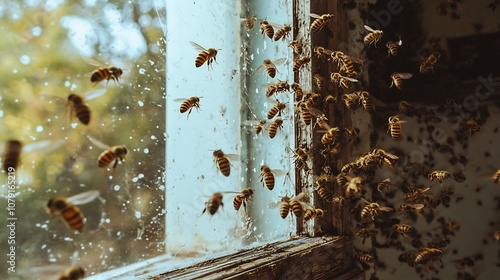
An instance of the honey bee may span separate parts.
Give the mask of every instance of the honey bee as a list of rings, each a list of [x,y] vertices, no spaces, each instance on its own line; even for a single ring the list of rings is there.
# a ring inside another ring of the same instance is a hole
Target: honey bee
[[[83,279],[85,275],[85,272],[83,268],[79,266],[72,266],[68,268],[67,268],[63,274],[57,279],[60,280],[76,280]]]
[[[335,127],[330,129],[322,136],[321,141],[321,143],[324,145],[330,144],[334,144],[340,132],[340,129],[337,127]]]
[[[290,204],[291,211],[292,211],[297,218],[301,218],[304,214],[304,203],[294,198],[295,199],[291,199]]]
[[[496,171],[490,178],[495,184],[500,184],[500,169]]]
[[[390,88],[392,88],[392,86],[396,86],[399,90],[402,90],[403,80],[406,79],[410,79],[413,75],[410,73],[402,73],[396,72],[391,74],[391,78],[392,80]]]
[[[403,200],[407,203],[416,203],[425,205],[429,203],[431,199],[430,198],[426,193],[431,189],[429,188],[422,189],[420,188],[416,188],[407,193],[403,196]]]
[[[257,17],[255,16],[252,16],[248,17],[244,19],[243,18],[244,24],[247,30],[250,30],[254,28],[252,27],[254,27],[257,20]]]
[[[194,96],[187,99],[181,98],[173,100],[177,102],[182,102],[180,106],[180,113],[183,113],[188,112],[187,116],[189,117],[189,115],[194,107],[195,108],[196,108],[198,112],[201,109],[199,104],[200,100],[201,97],[198,97]]]
[[[291,211],[290,206],[290,202],[291,198],[287,196],[283,196],[281,199],[280,208],[280,218],[281,216],[284,220],[285,219],[290,211]]]
[[[303,45],[297,40],[293,40],[289,45],[293,50],[296,55],[301,55],[303,51]]]
[[[439,52],[433,52],[433,53],[429,55],[426,59],[421,62],[419,69],[420,73],[424,74],[432,70],[433,73],[434,71],[434,66],[438,61],[440,57],[441,56]]]
[[[461,127],[461,131],[467,131],[471,132],[472,135],[477,132],[479,132],[481,128],[479,124],[473,119],[471,118],[462,123]]]
[[[273,190],[273,189],[275,185],[275,176],[280,176],[284,173],[283,172],[282,170],[275,170],[265,165],[264,164],[261,168],[261,172],[260,177],[259,175],[261,181],[269,190]]]
[[[353,110],[357,108],[357,107],[360,103],[360,96],[356,93],[348,93],[342,95],[342,99],[348,109]]]
[[[307,163],[309,156],[309,152],[304,149],[305,148],[298,147],[294,150],[292,150],[292,151],[294,155],[294,163],[296,166],[296,168],[308,168]]]
[[[402,41],[401,39],[397,42],[389,41],[386,45],[386,46],[388,49],[388,58],[391,55],[396,56],[398,54],[400,46],[402,45]]]
[[[209,215],[214,215],[216,213],[220,206],[223,206],[223,197],[222,193],[218,192],[215,192],[205,204],[205,208],[203,209],[202,214],[204,214],[208,209],[208,212],[211,214]]]
[[[390,133],[391,137],[395,140],[399,140],[401,136],[402,130],[401,124],[406,122],[400,120],[398,115],[394,116],[389,117],[388,121],[389,123],[389,127],[387,132]]]
[[[374,257],[371,255],[367,253],[358,253],[357,258],[361,265],[364,270],[366,270],[370,269],[370,263],[371,265],[374,261]]]
[[[223,175],[227,177],[230,175],[230,167],[231,165],[229,159],[231,157],[235,159],[237,158],[237,156],[232,154],[225,154],[222,150],[218,149],[220,150],[216,150],[213,152],[214,162],[217,164],[218,168]]]
[[[377,190],[381,193],[385,192],[384,191],[384,189],[390,189],[391,187],[391,179],[389,178],[384,179],[384,180],[377,184]]]
[[[383,31],[379,30],[375,30],[370,27],[366,25],[364,25],[365,29],[369,31],[371,33],[369,33],[365,36],[363,41],[364,41],[365,44],[369,44],[370,47],[372,43],[373,44],[374,44],[376,48],[376,43],[381,39],[383,35]]]
[[[286,108],[286,104],[281,102],[277,101],[273,107],[269,110],[267,114],[267,118],[270,119],[274,118],[276,115],[281,116],[282,111]]]
[[[265,34],[266,35],[272,40],[274,36],[274,29],[272,25],[266,20],[261,20],[260,23],[260,30],[261,34]]]
[[[443,253],[443,251],[439,249],[433,248],[424,248],[420,250],[419,251],[415,258],[414,262],[417,264],[425,264],[432,260],[436,259],[440,259]]]
[[[370,111],[374,109],[374,105],[370,96],[369,92],[365,91],[361,91],[359,94],[359,99],[361,104],[366,111]]]
[[[316,85],[320,91],[322,91],[324,87],[325,83],[325,80],[323,76],[319,74],[315,74],[313,77],[314,81],[315,81]]]
[[[328,57],[332,55],[332,51],[321,46],[316,46],[313,51],[316,55],[318,58],[322,58],[323,59]]]
[[[435,170],[437,171],[432,171],[428,176],[429,180],[432,182],[437,181],[441,184],[444,179],[451,177],[451,175],[448,171],[440,170]]]
[[[362,244],[364,244],[366,238],[369,238],[377,235],[378,234],[378,230],[377,229],[361,228],[356,232],[356,236],[362,238],[363,238]]]
[[[343,76],[339,73],[335,72],[333,73],[331,73],[330,77],[331,81],[336,83],[339,87],[348,88],[349,88],[352,82],[357,82],[359,81],[353,78]]]
[[[284,26],[280,28],[275,32],[274,37],[274,41],[277,41],[281,39],[284,41],[286,38],[290,33],[292,29],[290,25],[286,24],[284,24]]]
[[[265,127],[267,123],[266,120],[259,120],[257,125],[255,125],[255,130],[256,134],[260,134]]]
[[[99,68],[90,73],[89,72],[91,82],[93,82],[95,87],[98,83],[104,80],[107,80],[106,86],[108,84],[109,80],[114,80],[115,83],[118,83],[120,78],[123,74],[123,70],[117,67],[113,66],[108,66],[100,62],[90,58],[82,57],[85,61],[91,65],[95,66]]]
[[[348,183],[346,183],[345,195],[347,199],[348,198],[352,197],[356,194],[360,192],[362,183],[362,178],[360,177],[355,177],[351,179],[350,179]]]
[[[86,125],[88,125],[90,121],[91,113],[91,112],[88,106],[83,103],[83,98],[80,96],[76,94],[70,94],[68,97],[68,105],[71,109],[72,114],[74,113],[80,122]]]
[[[278,129],[283,129],[282,123],[283,125],[283,120],[280,118],[276,118],[269,126],[268,134],[271,139],[275,137],[277,133]]]
[[[298,72],[302,66],[303,66],[310,61],[310,57],[308,56],[302,55],[300,58],[295,60],[293,66],[293,72]]]
[[[60,196],[49,199],[46,204],[46,210],[48,214],[52,217],[60,216],[68,228],[77,231],[82,232],[84,225],[84,216],[80,209],[76,205],[80,205],[88,203],[100,196],[99,191],[91,190],[67,198]]]
[[[246,203],[247,201],[251,201],[253,197],[253,192],[252,188],[248,187],[244,189],[237,195],[236,195],[233,201],[233,205],[235,210],[238,211],[242,205],[246,208]]]
[[[127,148],[123,145],[119,145],[111,147],[89,136],[88,135],[89,140],[95,145],[100,148],[105,150],[99,155],[98,160],[98,168],[106,168],[110,163],[114,161],[112,169],[113,176],[114,175],[118,162],[123,162],[125,157],[128,152]]]
[[[310,30],[312,33],[316,32],[320,30],[329,22],[330,22],[334,15],[332,14],[322,14],[321,16],[313,13],[311,13],[310,16],[315,19],[311,24]]]
[[[4,170],[6,174],[8,174],[13,171],[15,171],[20,163],[20,157],[23,145],[22,141],[16,140],[8,140],[5,145],[5,148],[2,157],[2,165]]]
[[[304,96],[303,90],[300,84],[299,84],[295,82],[291,85],[291,87],[294,93],[295,98],[296,102],[298,100],[302,100],[303,94]]]
[[[405,224],[394,224],[392,227],[393,230],[400,233],[403,238],[414,237],[416,234],[417,233],[415,228],[409,225]]]
[[[347,55],[340,51],[334,51],[331,55],[331,57],[334,62],[337,61],[338,66],[342,69],[340,70],[343,71],[349,74],[358,75],[358,74],[355,70],[356,67],[363,64],[364,63],[361,59],[352,57]]]
[[[206,62],[209,69],[210,69],[210,65],[214,62],[216,62],[217,50],[218,49],[212,48],[206,49],[194,42],[190,41],[191,45],[197,50],[201,52],[198,55],[195,60],[195,65],[198,69],[200,67]],[[212,67],[213,69],[213,64]]]
[[[363,199],[361,200],[368,204],[362,208],[361,213],[361,218],[364,219],[369,219],[374,220],[376,216],[378,216],[380,211],[387,212],[392,211],[393,209],[389,207],[380,206],[378,203],[367,201]]]
[[[404,114],[409,117],[413,117],[415,114],[416,108],[414,107],[406,101],[401,101],[399,104],[399,112],[403,114]]]
[[[298,108],[301,115],[302,119],[306,125],[310,125],[312,121],[312,114],[307,108],[307,106],[305,102],[301,102],[297,105],[299,106]]]
[[[272,78],[274,78],[275,77],[277,72],[279,72],[277,69],[276,65],[279,64],[283,63],[285,60],[285,58],[280,58],[274,62],[269,59],[265,59],[263,62],[263,65],[260,66],[256,69],[258,70],[265,69],[267,74]]]
[[[412,221],[416,221],[417,217],[420,212],[420,210],[424,208],[425,206],[422,204],[416,204],[404,203],[406,204],[402,204],[399,206],[399,210],[404,213],[405,216],[409,217]]]
[[[313,218],[320,218],[324,216],[325,211],[321,209],[312,207],[308,208],[307,208],[304,213],[304,221],[306,221],[306,222]]]

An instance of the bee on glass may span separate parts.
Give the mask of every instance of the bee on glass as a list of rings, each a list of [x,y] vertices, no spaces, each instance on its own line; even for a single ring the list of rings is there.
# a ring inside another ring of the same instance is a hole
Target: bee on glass
[[[51,217],[55,217],[59,216],[64,222],[68,228],[72,230],[82,232],[84,225],[84,216],[80,209],[76,205],[80,205],[88,203],[100,196],[99,191],[91,190],[67,198],[61,196],[50,198],[45,205],[47,212]]]
[[[273,190],[273,189],[275,185],[275,176],[280,176],[283,174],[281,170],[275,170],[270,168],[269,166],[263,165],[261,168],[261,172],[260,177],[259,175],[261,181],[269,190]]]
[[[500,169],[496,171],[490,178],[495,184],[500,184]]]
[[[231,169],[230,168],[231,165],[229,159],[235,160],[239,157],[238,156],[234,154],[225,154],[221,149],[213,151],[214,162],[217,164],[217,167],[224,176],[228,177],[230,174]]]
[[[267,114],[267,118],[270,119],[274,118],[276,116],[281,116],[282,111],[286,108],[286,104],[281,102],[277,101],[273,107],[269,110]]]
[[[187,99],[183,98],[175,99],[173,100],[177,102],[182,102],[180,106],[180,113],[183,113],[188,112],[187,117],[188,117],[194,107],[198,111],[201,109],[199,104],[200,100],[201,97],[198,97],[194,96]]]
[[[257,71],[265,69],[265,70],[269,77],[273,78],[275,77],[277,72],[279,72],[277,69],[276,65],[282,64],[285,60],[285,58],[281,58],[277,60],[273,62],[273,61],[269,59],[265,59],[263,62],[263,65],[260,66],[256,69]]]
[[[248,187],[242,190],[241,191],[241,192],[236,195],[233,201],[233,206],[236,211],[238,211],[242,205],[246,208],[246,203],[247,201],[251,201],[253,197],[253,192],[252,188]]]
[[[205,208],[202,212],[203,215],[208,209],[208,212],[211,214],[209,215],[214,215],[216,213],[220,206],[223,206],[223,197],[222,193],[218,192],[215,192],[209,199],[205,204]]]
[[[435,170],[437,171],[432,171],[428,176],[429,180],[432,182],[437,181],[441,184],[444,179],[451,177],[451,175],[448,171],[440,170]]]
[[[260,30],[261,34],[265,34],[266,35],[272,40],[273,40],[274,34],[274,29],[272,24],[271,24],[266,20],[261,20],[260,23]]]
[[[17,140],[8,140],[5,144],[5,148],[2,157],[2,165],[5,172],[7,174],[10,172],[15,171],[20,163],[20,157],[23,145],[21,141]]]
[[[123,74],[123,70],[120,68],[113,66],[108,66],[96,60],[90,58],[82,57],[85,61],[91,65],[98,67],[100,67],[87,75],[90,75],[90,81],[94,83],[94,86],[101,82],[101,81],[105,80],[107,81],[106,85],[108,84],[109,80],[114,80],[115,83],[118,83],[120,78]]]
[[[197,50],[201,52],[198,55],[195,60],[195,66],[198,68],[202,66],[203,64],[207,63],[208,69],[210,69],[211,64],[213,64],[213,62],[216,62],[216,57],[218,52],[217,49],[213,48],[206,49],[194,42],[190,41],[190,44]],[[212,66],[213,69],[213,65]]]
[[[99,156],[97,161],[99,168],[106,168],[110,163],[114,161],[112,169],[112,173],[114,176],[116,167],[119,162],[123,162],[128,151],[126,147],[122,145],[119,145],[111,147],[89,136],[88,135],[89,140],[95,145],[100,148],[105,150]]]
[[[102,89],[93,91],[87,93],[85,97],[78,95],[73,93],[68,96],[66,109],[70,107],[70,121],[74,114],[80,122],[85,125],[88,125],[91,119],[91,111],[89,107],[84,103],[84,99],[86,101],[93,99],[102,95],[108,90]]]
[[[283,129],[283,120],[280,118],[276,118],[269,126],[268,134],[271,139],[275,137],[279,129]]]
[[[379,30],[375,30],[370,27],[371,26],[364,25],[364,28],[370,32],[364,38],[364,43],[369,45],[374,44],[376,48],[376,43],[381,39],[383,35],[383,31]]]

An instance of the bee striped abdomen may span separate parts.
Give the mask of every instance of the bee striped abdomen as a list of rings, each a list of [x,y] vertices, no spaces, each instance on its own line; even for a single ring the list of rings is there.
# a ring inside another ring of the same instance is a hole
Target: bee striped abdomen
[[[77,117],[82,123],[86,125],[89,124],[90,120],[91,113],[87,105],[83,104],[81,104],[76,106],[75,106],[74,110]]]
[[[76,206],[72,206],[64,209],[61,214],[68,227],[74,230],[82,231],[84,225],[83,220],[83,215],[80,211]]]
[[[229,160],[225,157],[221,157],[217,159],[217,162],[219,166],[219,168],[221,172],[224,176],[229,176],[230,174],[230,164]]]
[[[108,68],[97,68],[99,69],[95,70],[91,76],[91,82],[97,83],[105,79],[110,79],[110,72]]]
[[[233,206],[236,211],[238,211],[243,203],[243,200],[244,198],[238,195],[238,196],[235,197],[233,201]]]
[[[98,159],[98,165],[100,168],[108,166],[115,158],[115,156],[112,151],[108,150],[107,150],[102,153],[101,154]]]
[[[195,65],[196,67],[200,67],[208,60],[209,56],[208,52],[204,51],[203,51],[199,53],[199,54],[195,60]]]

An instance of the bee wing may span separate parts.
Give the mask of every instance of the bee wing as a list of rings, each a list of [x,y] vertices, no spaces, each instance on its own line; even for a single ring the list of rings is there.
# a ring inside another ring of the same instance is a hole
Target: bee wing
[[[286,171],[281,169],[272,169],[271,172],[276,176],[282,176],[286,174]]]
[[[201,51],[207,51],[205,48],[196,43],[192,41],[190,41],[190,43],[196,50]]]
[[[403,78],[404,79],[410,79],[413,75],[414,74],[408,73],[398,73],[399,77]]]
[[[23,152],[32,152],[43,151],[43,153],[48,153],[53,151],[60,147],[64,141],[65,140],[59,140],[55,141],[51,140],[41,140],[43,141],[39,141],[31,143],[26,145],[22,148]]]
[[[67,198],[67,201],[72,204],[76,205],[80,205],[88,203],[100,196],[100,192],[97,190],[91,190],[89,191],[83,192]]]
[[[356,79],[344,76],[341,77],[349,81],[354,82],[358,82],[358,80]]]
[[[369,26],[368,25],[364,25],[364,28],[369,31],[371,32],[375,32],[376,31]]]
[[[87,101],[90,100],[94,99],[103,95],[107,92],[107,89],[105,88],[101,89],[98,89],[90,91],[87,92],[84,99]]]
[[[100,141],[88,135],[87,134],[88,139],[95,145],[100,148],[104,150],[105,150],[112,148],[108,145],[107,145]]]
[[[237,154],[224,154],[226,158],[227,158],[232,161],[241,161],[241,156]]]
[[[177,98],[172,101],[176,102],[183,102],[187,100],[189,98]]]
[[[400,46],[402,45],[402,40],[400,39],[396,44]]]
[[[314,18],[321,18],[321,15],[316,14],[314,13],[310,13],[310,16]]]
[[[381,206],[378,208],[382,211],[387,212],[393,211],[393,209],[389,207],[385,207]]]
[[[108,66],[103,63],[91,58],[85,57],[82,56],[82,59],[89,64],[97,67],[106,67]]]
[[[418,209],[416,210],[424,208],[426,206],[423,204],[413,204],[410,206],[414,209]]]
[[[284,57],[280,58],[274,61],[273,62],[276,68],[276,65],[283,65],[281,64],[285,63],[286,59],[287,58]]]

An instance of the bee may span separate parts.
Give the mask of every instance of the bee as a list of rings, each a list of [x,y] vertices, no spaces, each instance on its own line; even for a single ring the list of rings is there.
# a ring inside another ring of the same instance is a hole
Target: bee
[[[404,203],[406,204],[402,204],[399,206],[399,210],[404,213],[405,216],[409,217],[412,221],[416,221],[417,217],[420,212],[420,210],[424,208],[425,206],[422,204],[416,204]]]
[[[362,243],[363,245],[364,243],[366,238],[369,238],[377,235],[378,234],[378,230],[377,229],[361,228],[356,232],[356,236],[362,238],[363,238]]]
[[[494,240],[499,241],[500,241],[500,229],[495,229],[492,235]]]
[[[394,116],[389,117],[388,121],[389,123],[389,127],[387,132],[390,133],[391,137],[395,140],[399,140],[401,136],[402,130],[401,124],[406,122],[400,120],[398,115]]]
[[[429,180],[432,182],[437,181],[441,184],[444,179],[451,177],[451,175],[448,171],[440,170],[435,170],[437,171],[432,171],[428,176]]]
[[[246,203],[247,201],[251,201],[253,197],[253,192],[252,188],[248,187],[244,189],[237,195],[236,195],[233,201],[233,205],[235,210],[238,211],[242,204],[246,209]]]
[[[204,214],[208,209],[208,212],[212,215],[214,215],[216,213],[220,206],[223,206],[223,197],[222,193],[218,192],[215,192],[205,204],[205,208],[203,209],[202,214]]]
[[[68,105],[71,109],[72,114],[74,113],[80,122],[86,125],[88,125],[90,121],[91,113],[91,112],[88,106],[83,103],[83,98],[80,96],[76,94],[71,94],[68,96],[68,100],[67,107]]]
[[[283,129],[282,123],[283,125],[283,120],[280,118],[276,118],[269,126],[269,130],[268,132],[269,136],[271,139],[275,137],[277,133],[278,129]]]
[[[277,69],[276,65],[279,64],[283,63],[285,60],[284,58],[280,58],[274,62],[269,59],[265,59],[263,62],[263,65],[260,66],[256,69],[258,70],[265,69],[267,74],[272,78],[274,78],[275,77],[277,72],[279,72]]]
[[[396,86],[399,90],[402,90],[403,80],[406,79],[410,79],[413,75],[410,73],[402,73],[396,72],[391,74],[391,78],[392,80],[390,88],[392,88],[392,86]]]
[[[206,62],[209,69],[210,69],[210,65],[214,62],[216,62],[216,57],[218,52],[217,49],[213,48],[206,49],[194,42],[190,41],[191,45],[197,50],[201,52],[198,55],[195,60],[195,65],[198,69],[200,67]],[[213,64],[212,67],[213,69]]]
[[[295,100],[301,100],[304,94],[301,85],[295,82],[291,85],[291,87],[293,91],[295,96]]]
[[[353,78],[343,76],[339,73],[335,72],[333,73],[331,73],[330,77],[331,81],[336,83],[339,87],[348,88],[350,86],[352,82],[357,82],[359,81]]]
[[[385,192],[384,191],[384,189],[390,189],[391,187],[391,179],[389,178],[384,179],[384,180],[377,184],[377,190],[381,193]]]
[[[481,128],[479,124],[473,119],[471,118],[462,123],[461,127],[461,131],[470,131],[472,135],[477,132],[479,132]]]
[[[332,60],[336,61],[343,71],[344,71],[349,74],[358,75],[358,74],[355,70],[356,65],[362,65],[363,61],[357,58],[351,57],[339,51],[335,51],[335,58]],[[334,55],[332,52],[332,57],[333,59]]]
[[[359,99],[361,104],[366,111],[370,111],[375,108],[374,107],[372,100],[370,96],[369,92],[365,91],[361,91],[359,94]]]
[[[329,174],[322,174],[318,179],[315,184],[314,190],[317,192],[319,197],[326,201],[332,201],[333,197],[332,198],[333,195],[330,189],[333,188],[333,184],[335,180],[335,177]]]
[[[302,55],[300,58],[295,60],[293,66],[293,72],[298,72],[302,66],[309,62],[310,61],[310,57],[305,55]]]
[[[281,116],[282,111],[286,108],[286,104],[281,102],[277,101],[273,107],[269,110],[267,114],[267,118],[270,119],[274,118],[276,115]]]
[[[320,91],[322,91],[324,87],[325,83],[325,80],[323,76],[319,74],[315,74],[313,77],[314,81],[315,81],[316,85]]]
[[[260,30],[261,34],[265,34],[266,35],[272,40],[274,36],[274,29],[272,25],[266,20],[261,20],[260,23]]]
[[[257,20],[257,17],[255,16],[250,16],[252,17],[248,17],[244,19],[242,20],[244,20],[244,24],[247,30],[250,30],[254,28],[252,27],[254,27]]]
[[[490,178],[495,184],[500,184],[500,169],[496,171]]]
[[[303,51],[303,45],[297,40],[293,40],[289,45],[293,50],[296,55],[301,55]]]
[[[85,272],[83,268],[78,266],[72,266],[68,268],[67,268],[63,274],[57,279],[60,280],[76,280],[83,279],[85,275]]]
[[[400,233],[403,238],[414,237],[416,234],[417,233],[415,228],[409,225],[405,224],[394,224],[392,227],[393,230]]]
[[[114,80],[115,83],[118,83],[120,78],[123,74],[123,70],[117,67],[113,66],[108,66],[100,62],[93,59],[89,58],[82,57],[85,61],[91,65],[95,66],[99,68],[90,73],[89,72],[91,82],[93,82],[95,87],[98,83],[104,80],[107,80],[106,86],[108,84],[109,80]]]
[[[409,117],[413,117],[415,114],[416,108],[414,107],[406,101],[405,102],[404,100],[399,103],[399,107],[398,108],[400,113],[404,114]]]
[[[316,55],[319,59],[320,58],[324,59],[326,57],[331,56],[332,52],[332,51],[321,46],[316,46],[313,51]]]
[[[291,198],[287,196],[283,196],[281,199],[280,210],[280,218],[281,216],[284,220],[286,218],[288,214],[291,211],[290,206],[290,202]]]
[[[306,167],[307,169],[307,163],[309,156],[309,152],[304,149],[300,147],[297,147],[296,149],[292,151],[294,155],[294,163],[298,169],[299,168]]]
[[[370,47],[372,43],[373,44],[374,44],[376,48],[376,43],[381,39],[383,35],[383,31],[379,30],[375,30],[370,27],[366,25],[364,25],[365,29],[369,31],[371,33],[369,33],[365,36],[363,41],[364,41],[365,44],[369,44]]]
[[[45,205],[47,213],[52,217],[60,216],[68,228],[77,231],[82,232],[84,225],[84,216],[80,209],[76,205],[80,205],[88,203],[100,196],[99,191],[91,190],[67,198],[61,196],[50,198]]]
[[[180,106],[180,113],[183,113],[188,112],[187,116],[189,117],[189,115],[194,107],[195,108],[196,108],[198,112],[201,109],[199,104],[200,100],[201,97],[198,97],[194,96],[187,99],[182,98],[173,100],[177,102],[182,102]]]
[[[407,193],[403,196],[403,200],[407,203],[416,203],[425,205],[429,203],[431,199],[430,198],[430,197],[425,193],[431,189],[429,188],[422,189],[420,188],[416,188]]]
[[[330,144],[334,144],[340,132],[340,129],[337,127],[335,127],[330,129],[322,136],[321,141],[321,143],[324,145]]]
[[[328,125],[328,120],[324,114],[318,116],[318,114],[310,112],[314,115],[318,117],[317,118],[316,121],[315,126],[317,125],[322,128],[328,130],[331,128],[329,124]]]
[[[387,212],[392,211],[393,209],[388,207],[380,206],[378,203],[366,201],[367,200],[362,199],[365,203],[369,203],[361,209],[361,217],[362,219],[366,219],[371,218],[369,219],[374,220],[376,216],[378,216],[380,211]]]
[[[443,253],[443,251],[439,249],[433,248],[424,248],[420,250],[419,250],[418,254],[415,257],[414,262],[417,264],[425,264],[434,259],[440,259]]]
[[[274,37],[274,41],[277,41],[281,39],[284,41],[286,38],[290,33],[292,29],[290,25],[286,24],[284,24],[284,26],[280,28],[275,32]]]
[[[273,189],[275,185],[275,176],[279,176],[283,175],[283,171],[281,170],[275,170],[265,165],[264,165],[262,166],[261,167],[261,172],[260,177],[259,175],[261,181],[269,190],[273,190]]]
[[[218,149],[220,150],[216,150],[213,152],[214,162],[217,163],[218,168],[223,175],[227,177],[230,175],[230,162],[228,158],[230,157],[234,157],[236,155],[233,155],[225,154],[222,150]]]
[[[337,98],[330,94],[326,96],[325,95],[324,102],[327,104],[335,104],[337,102]]]
[[[310,125],[312,121],[312,113],[309,111],[305,102],[300,102],[299,104],[299,108],[298,108],[301,115],[302,119],[306,125]]]
[[[438,61],[440,57],[441,56],[439,52],[433,52],[433,53],[429,55],[426,59],[421,62],[419,69],[420,73],[424,74],[432,70],[433,73],[434,71],[434,66]]]
[[[321,209],[312,207],[308,208],[307,208],[304,213],[304,221],[308,221],[313,218],[320,218],[324,216],[325,211]]]
[[[321,16],[313,13],[311,13],[310,16],[316,19],[311,23],[310,31],[313,33],[316,32],[320,30],[329,22],[330,22],[334,15],[332,14],[322,14]]]
[[[397,42],[389,41],[386,45],[386,46],[388,49],[388,58],[391,55],[396,56],[398,54],[400,46],[402,45],[402,41],[401,39]]]
[[[266,123],[267,124],[266,120],[259,120],[257,125],[255,126],[255,130],[256,134],[260,134],[265,127]]]
[[[360,192],[361,189],[362,179],[361,177],[354,177],[347,183],[346,184],[345,194],[346,198],[349,198]]]
[[[106,168],[110,163],[114,161],[112,172],[114,175],[118,162],[123,162],[125,157],[128,152],[127,148],[123,145],[119,145],[111,147],[89,136],[88,135],[89,140],[95,145],[100,148],[105,150],[99,156],[97,161],[99,168]]]
[[[370,267],[370,263],[371,265],[374,261],[374,257],[372,255],[365,253],[361,253],[363,254],[358,254],[357,258],[360,263],[361,263],[362,267],[364,270],[368,270]]]
[[[6,174],[8,174],[13,171],[15,171],[20,163],[20,157],[23,145],[22,141],[16,140],[8,140],[5,145],[5,149],[2,156],[2,165],[4,170]]]
[[[348,109],[353,110],[357,108],[357,107],[360,103],[360,95],[359,95],[355,93],[347,93],[349,94],[344,94],[342,95],[342,99]]]

